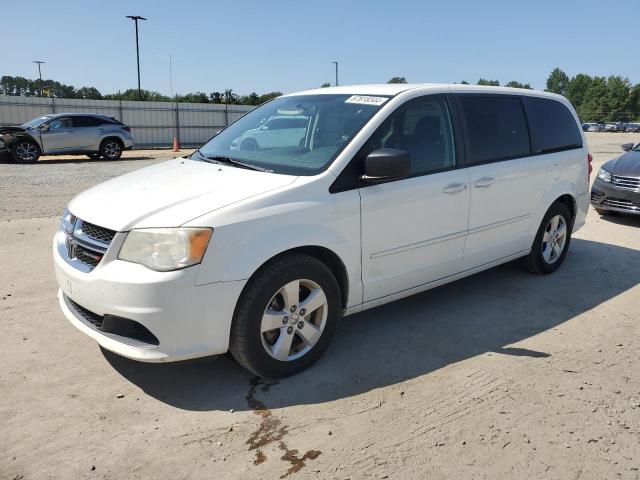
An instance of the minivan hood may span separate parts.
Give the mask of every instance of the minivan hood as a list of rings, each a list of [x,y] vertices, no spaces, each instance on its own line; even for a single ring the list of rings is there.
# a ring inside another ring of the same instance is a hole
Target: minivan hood
[[[624,176],[640,177],[640,151],[633,151],[633,150],[624,154],[619,157],[608,162],[603,166],[606,170],[615,175]]]
[[[257,171],[181,158],[169,161],[132,172],[97,185],[76,196],[68,205],[71,213],[82,219],[103,227],[118,231],[127,231],[132,228],[171,227],[179,226],[197,217],[231,204],[287,185],[295,181],[297,177]]]

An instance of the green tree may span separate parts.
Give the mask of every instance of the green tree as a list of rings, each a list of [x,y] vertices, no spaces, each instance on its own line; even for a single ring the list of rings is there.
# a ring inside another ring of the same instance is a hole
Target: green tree
[[[629,80],[620,76],[610,76],[607,80],[607,93],[605,103],[605,109],[608,121],[626,121],[630,120],[629,98],[631,87]]]
[[[320,87],[321,88],[327,88],[331,86],[332,85],[328,82],[323,83]]]
[[[282,96],[282,92],[276,91],[275,92],[271,92],[260,95],[258,100],[258,104],[261,104],[271,100],[278,97]]]
[[[528,83],[523,83],[513,80],[504,85],[506,86],[505,87],[517,88],[526,89],[532,89],[531,85]]]
[[[497,80],[487,80],[489,79],[480,78],[477,83],[477,85],[488,86],[500,86],[500,82]]]
[[[580,111],[581,107],[585,101],[585,96],[593,80],[591,76],[584,74],[578,74],[570,79],[565,90],[565,97],[573,104],[581,119]]]
[[[103,97],[101,93],[94,87],[82,87],[76,91],[77,98],[90,99],[102,99]]]
[[[462,84],[468,85],[470,83],[465,80],[463,80],[459,83]]]
[[[406,84],[407,82],[406,78],[405,77],[401,77],[395,76],[397,77],[393,77],[386,83],[391,84]]]
[[[605,77],[594,77],[591,82],[584,95],[584,100],[578,113],[580,118],[584,121],[599,122],[603,122],[607,120],[607,116],[605,106],[605,100],[607,96],[607,83]]]
[[[546,84],[546,91],[554,93],[564,95],[569,82],[569,78],[566,73],[559,68],[555,68],[551,73],[548,78]]]

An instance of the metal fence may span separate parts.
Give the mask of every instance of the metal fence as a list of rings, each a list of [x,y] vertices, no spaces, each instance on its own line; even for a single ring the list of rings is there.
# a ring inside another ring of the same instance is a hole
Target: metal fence
[[[254,108],[253,106],[217,104],[204,104],[161,102],[50,98],[11,96],[0,95],[0,125],[19,125],[34,118],[50,113],[97,113],[111,116],[131,127],[135,144],[133,148],[154,147],[168,147],[172,145],[175,134],[183,146],[195,146],[203,143],[215,133]]]

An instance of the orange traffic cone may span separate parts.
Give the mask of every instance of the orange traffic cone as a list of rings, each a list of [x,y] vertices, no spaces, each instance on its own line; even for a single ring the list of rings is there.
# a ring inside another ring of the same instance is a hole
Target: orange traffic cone
[[[177,137],[174,136],[173,141],[173,152],[178,152],[180,149],[179,141],[178,141]]]

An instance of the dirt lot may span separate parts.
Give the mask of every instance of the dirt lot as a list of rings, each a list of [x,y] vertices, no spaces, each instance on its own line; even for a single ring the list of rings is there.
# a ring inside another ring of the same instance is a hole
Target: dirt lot
[[[639,479],[640,472],[640,218],[600,217],[590,210],[587,225],[574,238],[563,268],[550,277],[533,276],[510,264],[434,290],[345,319],[330,350],[315,367],[295,377],[270,384],[253,379],[226,356],[168,365],[149,365],[129,361],[100,350],[95,343],[72,327],[58,310],[49,245],[63,207],[74,194],[99,181],[171,156],[170,152],[129,152],[130,159],[113,162],[66,159],[44,160],[33,166],[0,164],[0,316],[0,479],[139,479],[384,478],[452,478]],[[640,135],[599,133],[588,136],[596,167],[620,152],[619,144],[640,139]]]

